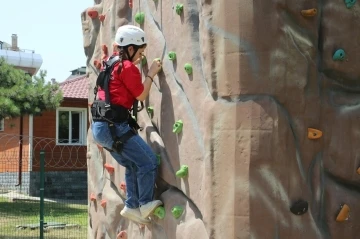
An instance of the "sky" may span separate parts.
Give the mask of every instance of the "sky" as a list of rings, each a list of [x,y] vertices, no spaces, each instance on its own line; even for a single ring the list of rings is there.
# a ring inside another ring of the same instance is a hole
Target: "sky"
[[[5,42],[11,44],[11,34],[18,34],[18,48],[33,50],[43,58],[43,63],[40,69],[47,70],[46,80],[49,81],[53,78],[58,82],[62,82],[71,74],[70,71],[86,65],[86,58],[84,53],[83,42],[81,18],[81,13],[89,7],[94,6],[94,0],[89,0],[20,0],[16,1],[5,1],[1,4],[0,25],[0,40]]]

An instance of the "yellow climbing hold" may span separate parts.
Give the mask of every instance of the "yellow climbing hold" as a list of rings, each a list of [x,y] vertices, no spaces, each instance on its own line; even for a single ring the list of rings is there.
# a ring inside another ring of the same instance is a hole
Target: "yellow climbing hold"
[[[319,130],[312,128],[308,128],[308,138],[311,139],[318,139],[322,137],[322,132]]]
[[[336,221],[338,222],[342,222],[346,220],[348,220],[350,212],[350,209],[348,205],[346,204],[344,204],[341,209],[338,215],[337,216]]]

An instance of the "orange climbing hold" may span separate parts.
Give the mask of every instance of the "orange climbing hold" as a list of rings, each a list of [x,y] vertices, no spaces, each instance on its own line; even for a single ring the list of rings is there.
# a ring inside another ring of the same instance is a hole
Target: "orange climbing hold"
[[[311,8],[313,9],[302,10],[301,12],[302,16],[309,17],[315,16],[317,13],[317,9],[315,8]]]
[[[120,187],[120,189],[124,191],[125,193],[126,191],[126,183],[125,182],[121,182]]]
[[[93,9],[91,9],[87,11],[89,17],[93,19],[97,18],[98,16],[98,11]]]
[[[133,1],[131,0],[129,0],[129,6],[132,10],[133,6]]]
[[[94,60],[94,65],[99,71],[101,68],[101,62],[97,60]]]
[[[118,234],[116,239],[127,239],[127,235],[126,231],[120,231],[122,232],[118,232],[120,233]]]
[[[104,209],[106,207],[106,203],[107,203],[105,199],[102,199],[101,202],[100,206],[101,205]]]
[[[360,174],[360,166],[357,170],[357,173]]]
[[[94,193],[91,193],[90,198],[91,201],[96,201],[96,197]]]
[[[319,130],[312,128],[308,128],[308,138],[311,139],[318,139],[322,137],[322,132]]]
[[[344,204],[341,209],[336,219],[337,222],[342,222],[346,220],[348,220],[350,212],[350,209],[348,205],[346,204]]]
[[[109,164],[105,163],[107,164],[104,164],[104,168],[110,173],[108,174],[113,174],[114,172],[114,167]]]
[[[105,19],[105,15],[100,15],[99,18],[99,19],[102,23]]]

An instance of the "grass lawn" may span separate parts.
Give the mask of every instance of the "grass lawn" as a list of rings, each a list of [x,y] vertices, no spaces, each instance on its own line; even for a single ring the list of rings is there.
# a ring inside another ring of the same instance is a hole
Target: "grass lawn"
[[[23,229],[19,229],[15,226],[19,225],[34,224],[39,224],[39,219],[40,205],[39,201],[21,201],[9,202],[7,198],[0,198],[0,239],[13,239],[17,238],[32,239],[39,239],[39,227],[33,230],[29,228]],[[87,238],[87,224],[88,218],[87,205],[68,204],[48,202],[45,202],[44,213],[44,222],[48,223],[57,222],[55,223],[76,224],[76,227],[65,227],[65,229],[52,229],[45,231],[44,236],[45,239],[83,239]]]

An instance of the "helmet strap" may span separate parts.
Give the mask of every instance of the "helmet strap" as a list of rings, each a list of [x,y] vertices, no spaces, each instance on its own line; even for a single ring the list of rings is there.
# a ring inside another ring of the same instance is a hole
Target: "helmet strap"
[[[137,47],[134,51],[133,55],[131,57],[131,62],[133,57],[134,57],[138,50],[138,49]]]
[[[139,48],[137,46],[133,45],[134,52],[131,57],[128,51],[128,47],[124,48],[125,53],[128,59],[128,60],[132,61],[133,58],[137,52]]]

